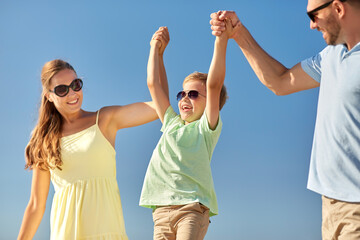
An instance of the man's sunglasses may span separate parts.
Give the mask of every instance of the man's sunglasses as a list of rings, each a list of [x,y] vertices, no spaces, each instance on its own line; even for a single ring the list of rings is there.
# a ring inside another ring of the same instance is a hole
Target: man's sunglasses
[[[324,5],[321,5],[318,7],[308,12],[307,13],[307,14],[313,23],[314,21],[315,23],[315,13],[322,9],[326,8],[327,7],[333,2],[335,1],[333,0],[332,0],[328,2],[323,4]],[[345,2],[347,0],[340,0],[341,2]]]
[[[187,95],[189,99],[193,99],[192,100],[196,99],[199,95],[205,97],[205,96],[199,93],[199,92],[195,90],[191,90],[187,92],[183,91],[181,91],[177,94],[176,99],[177,97],[177,101],[179,101]]]
[[[55,93],[57,96],[61,97],[65,97],[69,92],[69,88],[76,92],[80,91],[82,88],[83,84],[82,80],[77,78],[72,81],[70,85],[59,85],[55,87],[53,91],[51,90],[48,91]]]

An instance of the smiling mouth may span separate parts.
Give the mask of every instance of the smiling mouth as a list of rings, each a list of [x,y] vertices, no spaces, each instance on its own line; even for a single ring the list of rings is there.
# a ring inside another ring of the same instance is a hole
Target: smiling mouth
[[[79,99],[78,98],[70,102],[68,102],[68,104],[73,105],[78,103]]]
[[[193,109],[189,106],[185,106],[187,105],[183,106],[182,105],[182,110],[185,111],[187,111]]]

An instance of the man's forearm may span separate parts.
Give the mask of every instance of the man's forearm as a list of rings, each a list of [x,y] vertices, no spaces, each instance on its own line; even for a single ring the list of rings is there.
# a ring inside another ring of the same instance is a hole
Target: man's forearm
[[[279,88],[282,81],[282,77],[288,70],[286,67],[272,57],[266,52],[262,49],[260,45],[258,44],[243,24],[236,29],[237,30],[233,37],[239,46],[250,65],[261,82],[271,90],[276,93]]]

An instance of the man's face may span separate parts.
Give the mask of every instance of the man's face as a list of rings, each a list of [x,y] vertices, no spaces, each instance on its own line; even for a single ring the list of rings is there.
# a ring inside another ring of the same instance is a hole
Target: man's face
[[[327,44],[330,45],[335,45],[340,43],[339,41],[339,37],[341,29],[341,27],[338,21],[334,15],[332,14],[325,20],[326,22],[322,31],[323,33],[323,37]]]
[[[309,0],[308,3],[307,9],[309,17],[312,18],[310,25],[310,29],[316,29],[323,33],[323,37],[328,45],[335,45],[341,43],[339,38],[341,30],[340,24],[334,13],[333,8],[333,1],[313,0]]]

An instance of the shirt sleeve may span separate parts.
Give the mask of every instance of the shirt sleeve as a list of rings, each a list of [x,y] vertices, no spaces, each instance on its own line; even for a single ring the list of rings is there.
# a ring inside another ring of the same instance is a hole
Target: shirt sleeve
[[[199,121],[201,129],[205,130],[205,131],[210,133],[211,134],[215,134],[219,132],[221,132],[222,127],[222,123],[220,115],[220,112],[219,115],[218,122],[215,129],[213,130],[211,129],[209,125],[208,120],[206,113],[206,111],[205,110],[202,116]]]
[[[222,128],[222,121],[219,112],[219,117],[217,125],[215,129],[213,130],[211,129],[209,125],[208,120],[206,113],[206,111],[204,111],[204,113],[201,118],[200,117],[199,124],[200,132],[204,135],[208,150],[209,150],[210,155],[212,155],[212,153],[218,141]]]
[[[164,117],[163,126],[162,124],[161,132],[165,132],[163,131],[169,126],[173,119],[177,117],[177,113],[173,110],[172,106],[170,105],[166,111]]]
[[[321,73],[322,75],[321,68],[321,64],[325,54],[327,54],[328,50],[328,48],[327,46],[324,50],[314,56],[304,60],[301,63],[302,69],[310,76],[315,80],[319,82],[321,82]]]

